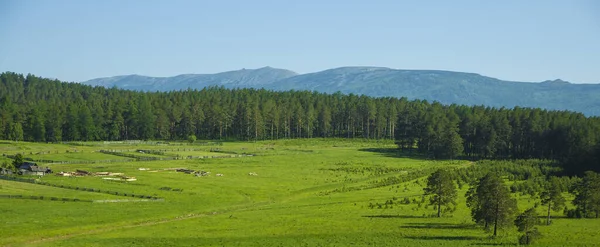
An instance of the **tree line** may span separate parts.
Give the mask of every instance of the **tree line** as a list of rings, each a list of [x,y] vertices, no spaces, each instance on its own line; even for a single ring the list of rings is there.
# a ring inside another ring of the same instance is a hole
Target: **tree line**
[[[558,160],[571,167],[569,171],[580,173],[586,170],[600,170],[600,118],[587,117],[580,113],[515,107],[511,109],[478,106],[444,105],[440,103],[389,97],[377,98],[359,95],[329,94],[305,91],[278,92],[255,89],[226,89],[221,87],[169,92],[140,92],[82,85],[9,72],[0,74],[0,139],[44,142],[153,139],[168,140],[184,140],[193,135],[200,139],[268,140],[286,138],[338,137],[349,138],[394,139],[401,149],[439,159],[467,158],[472,159],[513,159],[534,158]]]

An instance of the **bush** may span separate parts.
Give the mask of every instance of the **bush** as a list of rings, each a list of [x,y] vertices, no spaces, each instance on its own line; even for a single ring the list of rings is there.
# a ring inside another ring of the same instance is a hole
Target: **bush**
[[[193,135],[189,135],[187,139],[189,143],[194,143],[197,139],[197,137],[196,136],[192,134]]]
[[[541,236],[541,234],[538,230],[537,228],[532,228],[534,229],[529,231],[525,234],[520,236],[519,240],[519,244],[524,245],[529,245],[531,244],[537,239]]]
[[[566,209],[566,207],[564,213],[567,218],[584,218],[584,215],[582,211],[578,209]]]
[[[518,187],[517,185],[513,183],[510,187],[510,189],[511,193],[515,193],[518,192]]]
[[[405,197],[402,202],[404,204],[410,204],[411,202],[409,198],[407,197]]]

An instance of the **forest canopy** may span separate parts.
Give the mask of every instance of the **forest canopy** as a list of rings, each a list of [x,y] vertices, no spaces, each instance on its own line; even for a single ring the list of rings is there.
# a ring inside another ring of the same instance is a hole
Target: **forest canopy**
[[[140,92],[82,85],[9,72],[0,74],[0,139],[42,142],[148,139],[167,140],[186,140],[191,134],[201,139],[240,140],[264,140],[286,138],[304,138],[323,137],[385,139],[395,139],[400,149],[417,152],[431,158],[442,159],[466,158],[471,159],[522,159],[529,158],[559,160],[567,172],[578,173],[588,170],[600,171],[600,118],[587,117],[580,113],[516,107],[512,109],[478,106],[444,105],[440,103],[389,97],[377,98],[359,95],[329,94],[306,91],[294,91],[278,92],[260,89],[229,89],[214,87],[204,89],[166,92]]]

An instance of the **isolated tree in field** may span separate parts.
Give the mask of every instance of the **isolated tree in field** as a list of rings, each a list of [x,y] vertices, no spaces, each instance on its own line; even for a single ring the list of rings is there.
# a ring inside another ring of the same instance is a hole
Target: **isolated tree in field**
[[[537,228],[534,226],[539,223],[539,222],[535,208],[530,208],[519,215],[514,222],[518,229],[518,231],[524,233],[519,239],[519,244],[530,245],[534,240],[540,236],[540,234]]]
[[[497,237],[497,229],[511,224],[513,216],[517,208],[517,204],[515,199],[511,197],[509,190],[505,185],[501,177],[495,174],[490,173],[483,177],[470,188],[466,195],[467,199],[467,205],[471,210],[472,219],[479,224],[483,224],[486,230],[489,230],[490,226],[493,225],[493,235]]]
[[[16,154],[12,163],[13,167],[16,169],[17,169],[24,163],[22,154],[18,153],[20,154]]]
[[[583,217],[593,217],[598,218],[600,213],[600,174],[590,171],[586,171],[585,175],[581,181],[573,187],[573,192],[575,195],[575,199],[573,200],[573,204],[576,205],[578,210],[582,213]]]
[[[437,208],[437,217],[441,217],[441,210],[442,206],[456,205],[456,200],[457,194],[456,187],[453,181],[450,176],[449,172],[441,169],[433,173],[428,177],[427,187],[423,189],[425,190],[425,195],[431,195],[430,200],[430,205],[435,205]]]
[[[565,199],[562,195],[562,193],[560,189],[560,185],[558,180],[556,177],[552,177],[548,183],[547,182],[546,188],[540,195],[542,205],[547,205],[547,220],[546,224],[548,225],[550,224],[551,210],[555,211],[559,211],[564,207],[565,203]]]

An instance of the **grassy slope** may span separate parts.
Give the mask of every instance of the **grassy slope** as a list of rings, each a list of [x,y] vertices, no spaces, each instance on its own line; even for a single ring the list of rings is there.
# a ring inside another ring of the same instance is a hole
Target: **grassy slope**
[[[384,174],[332,171],[331,168],[347,167],[362,168],[367,167],[398,168],[409,172],[430,167],[466,165],[466,161],[450,163],[397,157],[390,153],[382,153],[368,148],[392,148],[391,143],[332,140],[285,140],[273,142],[243,143],[226,143],[221,147],[222,151],[255,153],[260,156],[239,158],[115,163],[87,165],[51,165],[54,170],[86,169],[92,171],[122,172],[129,176],[134,176],[139,180],[126,183],[107,181],[97,177],[70,178],[51,176],[43,177],[44,181],[56,184],[91,187],[120,192],[158,196],[166,200],[154,202],[86,203],[0,199],[0,207],[5,224],[0,227],[0,235],[10,237],[0,239],[0,244],[36,246],[178,246],[186,245],[227,246],[314,246],[319,245],[342,246],[354,245],[395,246],[401,245],[452,246],[500,244],[516,244],[516,229],[502,230],[502,238],[488,239],[488,234],[473,225],[462,196],[457,211],[450,217],[440,219],[423,217],[433,213],[433,209],[418,208],[415,204],[399,205],[386,209],[368,208],[369,203],[381,203],[392,198],[420,198],[422,187],[413,181],[404,184],[357,191],[331,193],[324,195],[319,193],[350,186],[365,185],[389,176],[399,176],[404,173],[396,171]],[[549,227],[539,227],[545,237],[539,241],[539,246],[590,245],[597,243],[600,237],[596,231],[600,225],[598,220],[574,220],[561,218]],[[51,187],[47,190],[39,189],[46,186],[7,182],[1,183],[0,194],[20,188],[19,192],[27,190],[31,193],[55,193],[65,190]],[[212,172],[210,177],[198,177],[163,169],[181,167]],[[67,190],[70,196],[92,198],[124,198],[105,194]],[[37,150],[59,150],[73,147],[67,146],[31,144]],[[520,210],[534,202],[526,197],[519,197]],[[107,147],[100,145],[82,148],[89,151]],[[160,191],[161,187],[169,187],[183,191]],[[152,171],[139,171],[139,167],[150,168]],[[215,177],[216,173],[223,173],[224,177]],[[259,176],[248,176],[253,171]],[[135,146],[144,149],[158,148]]]

